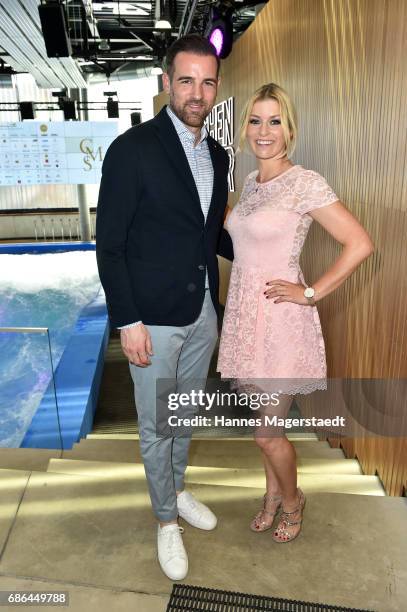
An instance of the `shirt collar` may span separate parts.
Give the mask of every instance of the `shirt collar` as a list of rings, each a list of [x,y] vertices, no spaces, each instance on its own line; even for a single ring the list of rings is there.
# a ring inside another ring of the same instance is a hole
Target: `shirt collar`
[[[179,136],[186,135],[189,140],[194,143],[195,141],[195,136],[187,127],[177,116],[170,107],[168,104],[166,108],[168,114],[172,121],[177,132]],[[206,139],[208,135],[208,131],[205,125],[202,125],[200,137],[198,144],[200,144]]]

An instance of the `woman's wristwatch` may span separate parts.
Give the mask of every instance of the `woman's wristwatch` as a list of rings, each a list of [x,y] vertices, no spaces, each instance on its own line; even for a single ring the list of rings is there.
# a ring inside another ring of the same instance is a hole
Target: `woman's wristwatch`
[[[306,287],[304,291],[304,295],[310,305],[314,305],[315,303],[314,297],[315,293],[315,292],[314,288],[310,287]]]

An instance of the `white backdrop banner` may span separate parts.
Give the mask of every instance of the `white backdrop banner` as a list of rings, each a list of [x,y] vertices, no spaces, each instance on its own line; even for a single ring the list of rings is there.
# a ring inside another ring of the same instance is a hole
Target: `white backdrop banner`
[[[0,186],[47,184],[96,184],[100,182],[102,162],[107,149],[118,133],[118,121],[54,122],[24,121],[13,123],[0,123]]]

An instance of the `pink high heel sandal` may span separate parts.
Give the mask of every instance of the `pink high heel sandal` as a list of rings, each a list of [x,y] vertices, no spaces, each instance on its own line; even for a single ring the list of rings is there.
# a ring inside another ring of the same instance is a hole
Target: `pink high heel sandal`
[[[278,543],[285,543],[294,540],[298,536],[301,531],[302,515],[306,500],[305,496],[300,488],[298,488],[298,506],[292,511],[285,511],[283,507],[279,523],[276,530],[272,536],[274,541]],[[295,525],[300,525],[300,529],[295,533],[291,533],[287,528]],[[294,521],[290,520],[289,517],[299,512],[298,520]]]
[[[259,511],[252,521],[250,525],[250,529],[255,532],[262,532],[267,530],[271,528],[273,524],[274,519],[278,512],[281,505],[282,500],[282,496],[268,496],[266,492],[263,499],[263,509]],[[266,506],[267,502],[278,502],[278,503],[274,512],[266,511]],[[271,517],[267,520],[265,520],[265,515]]]

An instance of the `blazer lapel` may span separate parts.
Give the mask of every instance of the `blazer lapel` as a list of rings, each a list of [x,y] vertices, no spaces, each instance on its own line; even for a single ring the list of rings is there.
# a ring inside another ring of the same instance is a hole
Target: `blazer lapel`
[[[215,140],[209,137],[207,140],[213,167],[214,174],[212,196],[207,218],[213,213],[216,207],[216,197],[220,192],[224,178],[222,175],[222,164],[219,164],[220,159],[218,155],[219,150],[220,146]]]
[[[157,128],[157,133],[162,145],[166,152],[172,165],[179,175],[182,180],[187,184],[193,198],[196,202],[201,210],[199,195],[196,186],[186,155],[175,128],[166,110],[165,106],[157,115],[154,119]]]

